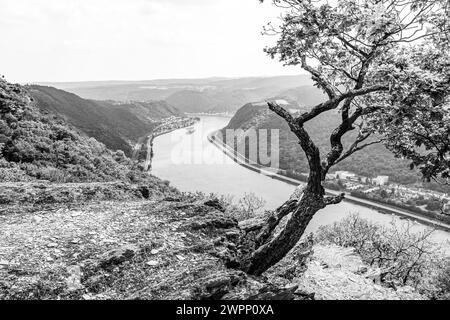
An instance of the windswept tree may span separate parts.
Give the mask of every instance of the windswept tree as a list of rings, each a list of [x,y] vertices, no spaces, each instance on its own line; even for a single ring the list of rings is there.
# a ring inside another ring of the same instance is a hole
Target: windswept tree
[[[424,0],[272,0],[275,5],[286,9],[280,27],[270,27],[265,31],[275,33],[279,37],[276,45],[265,50],[270,56],[277,57],[286,65],[297,65],[311,74],[314,84],[326,93],[328,100],[315,106],[303,114],[292,114],[272,100],[268,102],[269,108],[287,122],[291,131],[295,134],[310,166],[308,181],[300,195],[288,201],[269,217],[257,236],[255,250],[244,258],[241,266],[247,273],[259,275],[278,262],[297,244],[314,215],[327,206],[340,203],[346,194],[330,197],[325,194],[323,183],[330,168],[372,144],[383,143],[398,156],[414,160],[412,166],[419,167],[425,179],[449,178],[449,125],[450,63],[449,48],[448,1]],[[330,152],[322,154],[305,128],[306,123],[326,112],[336,112],[342,121],[330,134]],[[351,144],[344,146],[343,137],[356,129],[358,134]],[[281,220],[288,215],[292,215],[280,232],[274,233]]]

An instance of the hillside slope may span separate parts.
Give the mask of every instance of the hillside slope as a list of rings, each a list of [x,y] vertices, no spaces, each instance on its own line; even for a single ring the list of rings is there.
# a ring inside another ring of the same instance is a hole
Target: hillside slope
[[[161,101],[138,102],[118,103],[116,102],[114,103],[117,108],[128,110],[136,115],[140,119],[145,118],[150,121],[160,120],[166,118],[174,116],[179,117],[184,117],[185,113],[180,111],[179,109],[171,105],[162,99]],[[103,102],[97,102],[100,103],[105,103]]]
[[[177,106],[177,108],[186,112],[194,113],[209,112],[213,111],[216,109],[222,110],[222,108],[218,107],[219,101],[213,98],[202,92],[191,90],[181,90],[183,91],[178,91],[166,98],[167,102],[172,105]]]
[[[136,142],[139,138],[149,133],[153,128],[157,126],[157,122],[163,118],[173,116],[183,116],[183,114],[173,107],[164,102],[133,103],[121,104],[111,102],[101,101],[85,100],[74,94],[51,87],[37,86],[31,86],[27,88],[36,102],[36,104],[41,110],[57,114],[61,116],[69,123],[90,136],[103,143],[109,148],[113,150],[123,150],[127,155],[131,155],[131,144]]]
[[[280,165],[281,169],[290,170],[295,170],[301,172],[308,172],[308,167],[306,158],[299,145],[296,136],[292,133],[284,120],[269,110],[266,104],[262,103],[254,103],[252,104],[247,104],[240,109],[231,120],[225,129],[237,129],[241,128],[246,129],[252,128],[257,129],[278,129],[280,133]],[[393,154],[382,145],[374,145],[367,148],[362,152],[356,153],[348,159],[337,165],[332,169],[337,170],[348,170],[364,176],[369,176],[386,175],[390,176],[392,181],[405,184],[421,183],[420,175],[415,171],[409,170],[409,162],[395,158]],[[332,131],[339,123],[340,119],[338,113],[328,112],[307,123],[305,126],[314,141],[320,149],[323,155],[330,150],[329,137]],[[344,139],[344,147],[353,141],[355,133],[350,133]]]
[[[36,106],[36,102],[26,89],[18,85],[10,84],[0,79],[0,181],[28,181],[37,179],[61,182],[104,181],[120,180],[127,181],[141,177],[142,173],[137,172],[132,169],[132,162],[121,152],[112,152],[103,144],[79,132],[67,123],[59,116],[45,112]],[[88,119],[90,114],[79,113]]]
[[[282,92],[278,94],[278,97],[287,99],[295,101],[301,106],[305,107],[309,107],[314,106],[327,100],[327,96],[319,89],[311,85],[306,86],[302,86],[289,89]]]

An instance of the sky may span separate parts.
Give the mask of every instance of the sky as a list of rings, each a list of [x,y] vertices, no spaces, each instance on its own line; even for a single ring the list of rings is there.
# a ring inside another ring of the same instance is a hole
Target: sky
[[[285,67],[279,62],[270,58],[263,52],[263,48],[276,42],[276,37],[261,34],[264,25],[271,21],[277,21],[281,10],[273,6],[270,1],[260,4],[258,0],[0,0],[0,28],[2,36],[2,47],[0,51],[0,73],[10,82],[43,82],[114,80],[141,80],[171,78],[199,78],[217,76],[231,77],[254,76],[289,75],[302,73],[298,67]]]

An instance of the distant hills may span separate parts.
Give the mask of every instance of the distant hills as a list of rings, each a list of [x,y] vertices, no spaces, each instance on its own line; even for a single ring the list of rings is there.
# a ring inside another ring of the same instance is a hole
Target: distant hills
[[[288,89],[282,92],[277,95],[278,97],[283,98],[290,100],[296,101],[299,105],[304,106],[313,106],[318,104],[326,100],[327,96],[319,89],[310,85],[306,85]]]
[[[44,111],[57,114],[64,118],[68,123],[90,136],[103,143],[111,150],[123,150],[127,155],[131,154],[131,144],[135,143],[139,138],[149,133],[158,124],[158,120],[172,116],[185,116],[178,109],[168,104],[164,101],[152,101],[144,103],[133,102],[125,103],[118,103],[111,101],[97,101],[84,99],[72,93],[51,87],[33,85],[28,87],[28,90],[36,102],[37,107]]]
[[[74,93],[86,99],[101,100],[112,100],[125,102],[130,101],[140,101],[165,100],[171,105],[183,112],[193,113],[206,112],[214,113],[225,112],[234,112],[247,102],[262,100],[276,96],[289,98],[295,100],[301,105],[310,106],[323,99],[323,93],[318,89],[314,87],[310,76],[304,75],[296,76],[258,77],[236,78],[177,79],[141,81],[129,82],[125,81],[50,83],[45,84]]]

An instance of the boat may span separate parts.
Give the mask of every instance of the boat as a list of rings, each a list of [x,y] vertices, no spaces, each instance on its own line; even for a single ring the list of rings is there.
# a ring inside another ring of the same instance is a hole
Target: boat
[[[195,128],[194,127],[190,127],[188,128],[187,129],[187,134],[193,134],[195,132]]]

